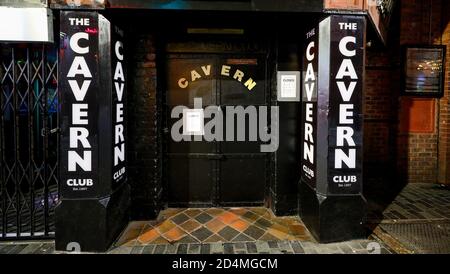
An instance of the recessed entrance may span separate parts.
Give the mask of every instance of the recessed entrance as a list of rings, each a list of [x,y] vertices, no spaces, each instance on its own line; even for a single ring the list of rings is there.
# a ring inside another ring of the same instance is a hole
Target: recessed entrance
[[[306,241],[313,242],[313,238],[300,219],[296,216],[286,217],[276,217],[270,209],[259,207],[249,207],[247,208],[171,208],[161,211],[157,219],[152,221],[138,222],[140,221],[130,223],[114,246],[131,246],[136,244],[148,249],[155,245],[162,246],[166,245],[170,248],[177,248],[178,244],[200,244],[205,245],[209,243],[244,244],[252,245],[253,241]],[[237,254],[240,250],[235,250]]]
[[[245,141],[237,141],[236,136],[238,116],[234,120],[234,141],[226,141],[227,127],[223,127],[223,141],[206,141],[204,137],[201,141],[194,141],[194,137],[189,141],[175,142],[171,137],[171,130],[175,123],[181,119],[181,115],[177,118],[171,118],[171,112],[174,107],[181,105],[194,109],[194,98],[202,98],[202,108],[213,105],[220,107],[223,112],[223,125],[227,125],[227,118],[225,112],[226,106],[254,106],[259,116],[259,106],[270,106],[266,80],[266,54],[168,54],[166,64],[166,139],[165,155],[167,178],[167,194],[169,206],[238,206],[263,205],[268,176],[267,172],[269,163],[267,153],[260,152],[261,141],[251,141],[249,137],[249,127],[254,125],[249,120],[249,115],[245,115]],[[213,117],[204,119],[206,125]]]

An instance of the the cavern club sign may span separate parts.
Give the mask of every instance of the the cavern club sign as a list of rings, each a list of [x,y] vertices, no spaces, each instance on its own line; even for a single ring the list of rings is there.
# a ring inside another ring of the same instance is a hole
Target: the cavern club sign
[[[102,16],[94,12],[82,12],[62,11],[61,16],[59,74],[59,89],[61,96],[61,113],[60,126],[61,130],[60,163],[61,194],[63,198],[97,197],[108,194],[126,180],[126,166],[125,149],[126,139],[125,114],[126,78],[124,62],[124,56],[123,33]]]
[[[362,97],[364,77],[364,47],[365,19],[357,16],[342,16],[334,15],[325,19],[316,27],[307,32],[303,54],[302,101],[302,146],[301,177],[303,181],[322,194],[356,194],[362,191],[362,146],[363,138],[362,125],[363,121],[362,106]]]

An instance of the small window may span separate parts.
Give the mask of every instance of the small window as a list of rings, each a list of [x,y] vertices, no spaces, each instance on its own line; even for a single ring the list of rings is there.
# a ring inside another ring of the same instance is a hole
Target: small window
[[[445,55],[445,46],[405,46],[402,61],[403,72],[402,87],[402,95],[406,95],[428,97],[443,97]]]

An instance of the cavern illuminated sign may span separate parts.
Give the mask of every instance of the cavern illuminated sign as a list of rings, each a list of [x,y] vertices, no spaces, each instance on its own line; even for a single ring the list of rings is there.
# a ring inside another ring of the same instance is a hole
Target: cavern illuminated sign
[[[61,96],[61,138],[60,151],[61,159],[60,163],[61,195],[66,198],[79,198],[99,196],[106,194],[125,181],[126,175],[125,143],[126,133],[125,120],[126,76],[124,68],[123,34],[117,27],[111,27],[109,20],[94,12],[80,12],[62,11],[61,18],[59,88]]]
[[[302,135],[303,153],[301,163],[301,167],[303,178],[311,187],[315,187],[316,160],[315,158],[316,152],[317,128],[317,79],[318,59],[317,48],[318,46],[316,28],[312,28],[306,35],[305,39],[304,58],[303,65],[304,69],[303,78],[302,115],[303,134]]]
[[[241,70],[233,67],[229,65],[222,65],[220,68],[220,75],[223,76],[229,77],[241,83],[250,91],[255,87],[257,83],[250,77],[249,77]],[[203,77],[210,76],[213,68],[211,64],[205,64],[196,69],[191,70],[187,76],[179,78],[177,82],[179,87],[183,89],[188,88],[189,84],[196,81],[201,79]]]
[[[303,181],[313,187],[317,187],[319,193],[327,194],[353,194],[360,193],[362,184],[362,125],[363,121],[362,104],[364,57],[364,43],[365,21],[359,17],[345,16],[331,16],[321,22],[318,27],[307,33],[304,55],[304,67],[302,109],[303,150],[301,172]]]

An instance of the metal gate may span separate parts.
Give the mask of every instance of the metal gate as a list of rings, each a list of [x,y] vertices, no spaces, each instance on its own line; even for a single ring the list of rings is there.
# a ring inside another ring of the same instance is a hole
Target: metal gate
[[[46,238],[54,236],[54,209],[58,199],[58,146],[59,138],[57,133],[58,129],[57,50],[54,46],[38,45],[0,44],[0,77],[1,81],[0,92],[0,227],[0,239]]]

